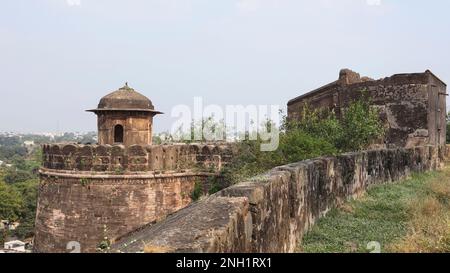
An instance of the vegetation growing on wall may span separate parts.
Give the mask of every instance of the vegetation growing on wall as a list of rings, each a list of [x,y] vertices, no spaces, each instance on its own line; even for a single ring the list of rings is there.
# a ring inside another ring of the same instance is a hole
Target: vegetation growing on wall
[[[262,139],[254,140],[245,139],[237,143],[237,151],[233,159],[222,172],[224,179],[227,183],[221,183],[221,187],[216,186],[209,192],[216,192],[228,184],[235,183],[265,172],[277,166],[327,155],[335,155],[340,153],[364,149],[383,137],[384,129],[377,109],[372,107],[366,91],[362,90],[361,99],[349,104],[347,108],[342,110],[342,114],[339,119],[334,112],[322,109],[311,109],[307,105],[303,106],[302,121],[289,121],[285,116],[280,127],[279,146],[277,150],[271,152],[261,151]],[[171,143],[178,139],[193,139],[197,132],[199,136],[207,123],[214,132],[224,137],[228,134],[222,122],[217,122],[211,117],[198,122],[192,122],[188,132],[183,132],[180,127],[176,137],[169,134],[154,138],[156,143]],[[271,120],[264,125],[271,129]],[[204,138],[199,142],[207,142]],[[247,136],[251,133],[246,131]],[[192,142],[187,140],[183,141]]]
[[[280,139],[279,148],[272,152],[260,152],[261,140],[239,142],[239,151],[236,156],[223,172],[225,179],[231,183],[235,183],[256,175],[260,174],[277,166],[326,155],[335,155],[340,153],[364,149],[384,135],[384,129],[377,110],[370,106],[369,100],[352,102],[345,110],[341,118],[337,118],[333,112],[324,110],[312,110],[305,106],[303,110],[303,119],[297,122],[289,121],[285,117],[280,129]]]
[[[195,183],[194,188],[192,192],[191,191],[191,196],[190,196],[193,201],[195,201],[199,200],[202,194],[203,194],[202,183],[198,181],[196,182]]]

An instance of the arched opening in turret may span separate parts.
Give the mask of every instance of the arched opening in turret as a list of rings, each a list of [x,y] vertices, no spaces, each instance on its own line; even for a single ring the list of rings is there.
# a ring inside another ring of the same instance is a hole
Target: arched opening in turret
[[[116,125],[114,128],[114,142],[117,143],[123,143],[124,137],[124,130],[122,125]]]

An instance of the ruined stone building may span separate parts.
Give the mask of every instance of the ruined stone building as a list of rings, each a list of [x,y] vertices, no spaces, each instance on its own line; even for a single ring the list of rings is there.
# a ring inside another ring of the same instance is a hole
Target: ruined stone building
[[[376,80],[364,77],[348,69],[340,70],[339,79],[331,83],[293,99],[288,102],[288,119],[301,119],[302,110],[305,104],[314,109],[321,108],[326,108],[334,110],[338,116],[342,114],[342,110],[352,101],[361,98],[363,91],[366,91],[373,105],[379,109],[387,130],[384,142],[387,146],[410,147],[429,144],[434,145],[445,145],[446,137],[446,84],[428,70],[423,73],[397,74],[387,78]]]
[[[102,98],[97,108],[91,111],[98,115],[98,135],[99,143],[95,145],[61,144],[43,145],[44,164],[40,171],[40,180],[35,231],[34,252],[69,252],[74,245],[79,244],[81,252],[94,252],[100,244],[106,245],[143,226],[161,219],[191,203],[191,195],[197,183],[202,184],[202,190],[208,191],[208,178],[215,175],[230,158],[232,153],[230,146],[224,144],[210,145],[192,144],[152,145],[152,133],[153,117],[161,112],[156,111],[151,101],[126,85],[118,90]]]

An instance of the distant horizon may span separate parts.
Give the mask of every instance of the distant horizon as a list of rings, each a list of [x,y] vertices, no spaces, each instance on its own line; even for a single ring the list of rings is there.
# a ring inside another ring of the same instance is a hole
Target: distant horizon
[[[59,132],[47,131],[38,132],[14,131],[0,131],[0,135],[3,134],[11,133],[14,134],[19,134],[36,135],[55,134],[75,133],[80,133],[84,134],[93,133],[93,132],[97,133],[97,130],[93,130],[91,131],[67,131]]]

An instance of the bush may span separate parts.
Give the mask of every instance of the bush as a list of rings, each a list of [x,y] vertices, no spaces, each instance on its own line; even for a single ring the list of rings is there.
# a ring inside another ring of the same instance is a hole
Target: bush
[[[283,161],[281,155],[277,152],[261,152],[260,149],[261,140],[253,141],[246,140],[237,144],[237,150],[232,160],[222,171],[223,178],[228,184],[232,184],[261,173],[277,165],[281,165]]]
[[[288,121],[285,116],[284,119],[282,129],[289,131],[295,129],[300,129],[309,134],[313,136],[323,138],[337,147],[339,143],[344,136],[344,129],[341,123],[336,116],[334,112],[326,109],[310,109],[309,105],[304,105],[302,112],[302,119],[299,121]]]
[[[311,158],[313,158],[325,155],[335,155],[337,151],[336,147],[332,143],[326,139],[321,137],[317,137],[307,133],[301,130],[297,129],[282,135],[280,140],[280,144],[279,148],[281,153],[282,158],[282,162],[279,162],[284,164],[301,161]]]
[[[260,174],[277,166],[322,156],[333,155],[344,152],[360,150],[366,148],[372,143],[383,136],[384,130],[380,120],[378,111],[370,106],[370,100],[366,99],[351,103],[343,112],[342,117],[338,119],[334,112],[321,109],[311,110],[307,105],[303,108],[302,119],[298,121],[288,121],[286,116],[280,129],[280,141],[278,149],[272,152],[260,152],[261,141],[243,141],[238,144],[238,151],[232,161],[222,172],[226,182],[233,183],[240,182],[252,176]]]
[[[8,170],[4,176],[4,181],[8,184],[22,183],[27,181],[33,178],[33,176],[30,172],[21,170],[9,169]]]
[[[302,130],[313,136],[322,138],[334,145],[339,152],[357,151],[366,148],[376,140],[381,138],[384,134],[384,129],[379,117],[379,111],[375,108],[371,107],[370,103],[370,99],[366,96],[363,90],[363,99],[351,103],[347,108],[343,109],[341,117],[337,118],[334,112],[324,109],[318,109],[312,110],[308,105],[304,105],[302,115],[301,121],[287,121],[285,117],[285,126],[286,130],[291,130],[297,128]]]
[[[195,201],[199,200],[202,195],[203,191],[202,187],[202,183],[197,181],[198,182],[195,182],[193,191],[191,193],[191,198],[194,202]]]
[[[342,151],[352,151],[364,149],[374,141],[378,139],[384,135],[384,129],[380,120],[378,110],[370,106],[369,102],[360,100],[353,103],[346,109],[343,115],[342,120],[343,133],[337,145]]]
[[[239,182],[253,176],[260,174],[277,166],[300,161],[325,155],[335,155],[337,150],[332,143],[321,137],[314,136],[300,129],[294,129],[280,133],[280,141],[278,149],[272,152],[262,152],[260,149],[261,141],[244,141],[238,144],[238,151],[230,164],[224,168],[222,173],[228,183],[234,183]]]

